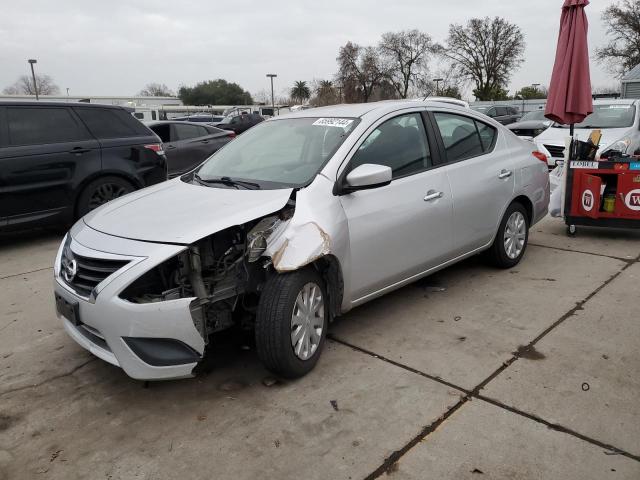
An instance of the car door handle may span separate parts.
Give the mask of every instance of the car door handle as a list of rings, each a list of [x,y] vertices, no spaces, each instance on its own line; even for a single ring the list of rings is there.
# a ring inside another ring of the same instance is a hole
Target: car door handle
[[[70,153],[78,155],[79,155],[90,152],[92,150],[80,147],[76,147],[67,153]]]
[[[424,198],[425,203],[426,202],[438,199],[443,197],[444,193],[440,191],[430,190],[429,190]]]
[[[498,176],[499,179],[505,179],[510,177],[513,173],[512,171],[506,170],[502,170]]]
[[[165,148],[165,150],[171,150],[176,149],[176,147],[172,145],[167,145]]]
[[[204,144],[208,144],[209,142],[209,140],[202,140],[201,143]]]

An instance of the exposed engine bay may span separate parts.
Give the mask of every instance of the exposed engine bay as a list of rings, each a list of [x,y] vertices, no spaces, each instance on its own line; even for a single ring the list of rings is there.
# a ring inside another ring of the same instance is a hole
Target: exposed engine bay
[[[134,303],[154,303],[194,297],[190,305],[191,314],[196,328],[207,344],[210,335],[236,325],[247,328],[252,327],[261,288],[270,272],[271,260],[263,256],[271,236],[285,228],[294,214],[295,202],[291,199],[283,209],[272,215],[241,225],[231,227],[197,241],[182,252],[151,270],[134,282],[121,293],[120,297]]]

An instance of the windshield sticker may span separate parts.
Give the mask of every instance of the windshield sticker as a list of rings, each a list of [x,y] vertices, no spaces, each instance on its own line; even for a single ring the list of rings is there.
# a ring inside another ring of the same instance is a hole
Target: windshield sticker
[[[352,124],[354,120],[350,119],[340,118],[320,118],[311,125],[317,126],[336,127],[345,129]]]
[[[631,105],[609,105],[608,109],[630,109],[631,107]]]

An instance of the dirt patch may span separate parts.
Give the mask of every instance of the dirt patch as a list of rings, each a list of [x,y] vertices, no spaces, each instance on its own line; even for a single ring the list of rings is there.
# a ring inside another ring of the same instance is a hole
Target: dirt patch
[[[547,357],[544,354],[536,350],[534,346],[526,346],[520,345],[517,350],[514,354],[521,358],[524,358],[530,360],[541,360]]]

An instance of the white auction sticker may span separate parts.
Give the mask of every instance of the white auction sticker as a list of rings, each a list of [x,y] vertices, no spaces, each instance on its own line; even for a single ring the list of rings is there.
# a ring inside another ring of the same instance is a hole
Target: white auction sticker
[[[572,161],[570,164],[570,168],[575,169],[598,169],[599,165],[597,161]]]
[[[350,119],[342,118],[320,118],[311,125],[317,126],[336,127],[345,129],[352,124],[354,120]]]

